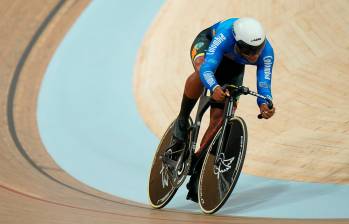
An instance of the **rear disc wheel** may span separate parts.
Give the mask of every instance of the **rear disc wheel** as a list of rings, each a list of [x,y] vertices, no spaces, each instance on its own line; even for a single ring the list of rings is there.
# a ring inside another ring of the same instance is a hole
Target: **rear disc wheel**
[[[153,160],[149,178],[149,183],[148,187],[149,199],[152,207],[159,209],[167,205],[173,197],[185,179],[189,170],[191,159],[190,151],[187,148],[191,140],[191,131],[189,131],[187,141],[184,148],[174,152],[171,148],[169,148],[172,142],[172,133],[174,124],[174,120],[168,127],[159,144]],[[175,167],[165,161],[170,161],[172,164],[175,160],[178,163]],[[190,120],[190,126],[192,123],[191,118]],[[183,162],[178,162],[180,160]]]

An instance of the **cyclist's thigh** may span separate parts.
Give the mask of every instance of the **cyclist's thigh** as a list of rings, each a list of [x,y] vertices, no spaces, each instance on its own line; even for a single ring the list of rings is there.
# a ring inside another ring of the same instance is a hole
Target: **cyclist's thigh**
[[[199,71],[201,65],[204,60],[205,55],[208,48],[212,39],[211,33],[211,29],[209,28],[207,28],[199,33],[193,42],[190,50],[191,60],[195,70],[198,71]]]

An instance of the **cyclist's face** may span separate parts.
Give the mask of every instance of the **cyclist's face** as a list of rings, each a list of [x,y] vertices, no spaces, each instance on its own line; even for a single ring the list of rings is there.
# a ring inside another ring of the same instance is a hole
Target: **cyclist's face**
[[[257,61],[260,54],[251,55],[243,54],[244,53],[240,54],[248,61],[251,63],[255,63]]]
[[[243,57],[249,62],[251,63],[255,63],[258,59],[261,53],[261,51],[257,52],[259,53],[253,54],[247,54],[241,51],[240,51],[239,47],[238,47],[235,45],[236,52],[240,54]]]

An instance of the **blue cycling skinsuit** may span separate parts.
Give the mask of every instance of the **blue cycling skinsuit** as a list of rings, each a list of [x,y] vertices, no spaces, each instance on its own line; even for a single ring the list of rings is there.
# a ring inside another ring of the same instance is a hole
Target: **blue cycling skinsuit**
[[[272,46],[267,39],[265,46],[258,59],[255,63],[251,63],[237,53],[234,48],[236,41],[233,34],[233,23],[239,18],[232,18],[215,24],[211,27],[209,29],[212,35],[212,39],[205,54],[205,59],[200,69],[200,78],[206,88],[212,91],[218,84],[214,74],[222,61],[223,57],[227,58],[238,64],[245,65],[257,65],[257,89],[258,93],[272,99],[271,88],[272,71],[274,60],[274,54]],[[262,99],[258,98],[256,103],[259,105],[266,102]]]

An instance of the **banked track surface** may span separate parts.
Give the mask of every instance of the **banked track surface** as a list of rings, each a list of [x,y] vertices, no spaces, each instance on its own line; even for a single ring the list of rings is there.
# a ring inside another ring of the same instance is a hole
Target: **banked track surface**
[[[139,112],[150,129],[159,137],[164,131],[168,123],[178,114],[185,81],[193,71],[189,55],[190,47],[194,38],[200,31],[216,22],[232,17],[252,16],[263,22],[267,35],[274,49],[275,57],[272,82],[273,98],[276,109],[276,115],[270,120],[259,120],[255,118],[259,111],[254,97],[240,97],[237,114],[246,120],[250,137],[243,173],[262,177],[319,183],[349,184],[349,178],[349,109],[348,102],[349,90],[348,85],[349,55],[348,26],[349,1],[343,0],[324,1],[320,0],[289,0],[279,1],[267,0],[263,1],[253,0],[222,0],[218,2],[197,0],[188,1],[176,0],[165,3],[145,38],[135,67],[134,90]],[[246,66],[244,85],[256,90],[255,66]]]
[[[1,16],[0,24],[1,32],[0,97],[1,101],[0,126],[0,223],[135,223],[265,223],[305,223],[305,220],[295,220],[263,219],[215,216],[207,216],[199,214],[189,214],[172,210],[152,210],[147,205],[143,205],[112,196],[91,188],[79,182],[61,169],[48,154],[41,142],[36,123],[36,103],[41,81],[48,63],[55,49],[69,28],[89,2],[85,0],[77,1],[48,1],[44,6],[41,0],[25,1],[16,0],[14,1],[2,1],[0,6]],[[347,223],[347,220],[308,220],[307,223]]]

